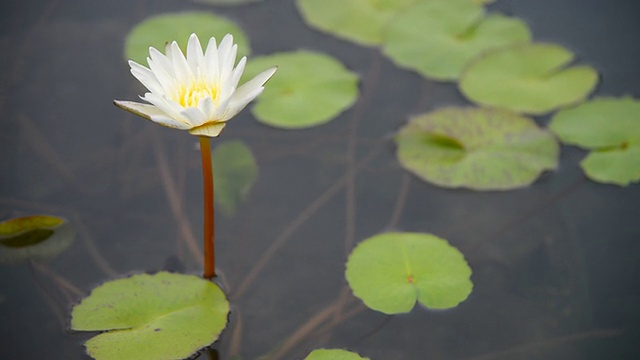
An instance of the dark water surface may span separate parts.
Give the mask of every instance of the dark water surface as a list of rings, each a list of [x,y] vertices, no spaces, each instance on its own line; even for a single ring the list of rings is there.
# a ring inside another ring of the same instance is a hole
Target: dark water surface
[[[426,82],[413,73],[398,69],[379,53],[308,29],[302,22],[291,0],[270,0],[240,8],[213,8],[184,1],[126,1],[30,0],[0,4],[1,87],[0,100],[0,220],[39,212],[66,217],[78,233],[72,246],[51,261],[0,267],[0,359],[85,359],[81,345],[89,336],[67,331],[70,306],[80,298],[62,278],[83,293],[114,276],[169,268],[197,274],[201,268],[186,246],[178,223],[186,221],[199,244],[202,219],[200,158],[195,137],[146,122],[112,106],[112,99],[133,99],[141,90],[129,73],[121,52],[128,30],[147,16],[168,11],[213,10],[238,22],[249,36],[254,55],[305,48],[330,53],[361,76],[362,102],[328,124],[308,131],[281,131],[256,123],[248,109],[232,121],[217,142],[240,139],[250,145],[259,163],[259,180],[234,218],[217,217],[218,264],[234,305],[230,323],[216,347],[224,360],[239,352],[243,359],[253,359],[291,343],[290,352],[267,358],[300,359],[316,347],[347,347],[373,359],[640,359],[640,210],[640,185],[621,188],[586,181],[578,165],[585,152],[565,146],[558,171],[545,175],[530,188],[502,193],[484,193],[436,188],[405,173],[394,158],[391,135],[410,115],[450,104],[465,104],[454,85]],[[365,309],[349,294],[342,296],[347,245],[388,229],[432,233],[448,239],[464,253],[473,269],[474,293],[456,309],[437,312],[417,308],[407,315],[389,317]],[[536,40],[560,43],[576,53],[580,61],[598,68],[602,79],[595,95],[640,97],[640,3],[634,0],[499,0],[491,7],[527,20]],[[337,302],[343,310],[323,317]],[[174,196],[180,204],[173,212],[168,197]],[[320,319],[307,334],[301,327]],[[171,179],[161,172],[165,162]]]

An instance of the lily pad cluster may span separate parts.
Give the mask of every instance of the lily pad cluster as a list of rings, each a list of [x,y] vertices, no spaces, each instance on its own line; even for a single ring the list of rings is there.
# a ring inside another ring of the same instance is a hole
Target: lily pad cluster
[[[478,190],[507,190],[529,186],[542,172],[557,168],[559,152],[559,146],[551,134],[541,128],[531,119],[507,110],[475,108],[462,108],[450,107],[414,117],[398,132],[395,138],[397,146],[397,156],[402,166],[424,180],[440,186],[453,188],[462,187]]]
[[[385,233],[367,239],[358,244],[349,256],[346,267],[346,278],[355,296],[359,298],[371,309],[388,314],[408,313],[417,302],[431,309],[445,309],[455,307],[469,296],[473,286],[470,279],[471,270],[462,254],[445,240],[430,234],[414,233]]]
[[[184,359],[214,342],[226,325],[229,311],[229,304],[222,290],[215,284],[196,276],[163,272],[152,275],[139,274],[126,278],[110,281],[96,288],[79,304],[73,307],[71,317],[71,329],[77,331],[102,332],[85,343],[88,355],[98,360],[145,359]]]
[[[304,360],[371,360],[368,358],[362,357],[356,353],[341,349],[318,349],[311,352]]]
[[[549,127],[560,139],[564,143],[581,147],[591,151],[581,163],[581,166],[589,178],[597,182],[626,186],[640,181],[640,101],[629,97],[623,98],[598,98],[575,107],[558,112],[553,118]]]

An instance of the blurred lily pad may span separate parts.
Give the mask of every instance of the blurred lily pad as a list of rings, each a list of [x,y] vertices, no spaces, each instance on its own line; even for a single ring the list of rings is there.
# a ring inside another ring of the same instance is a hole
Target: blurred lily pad
[[[178,12],[174,13],[167,13],[151,17],[136,25],[127,36],[125,46],[125,58],[133,60],[141,64],[146,64],[146,59],[149,55],[149,47],[153,47],[164,53],[165,45],[175,40],[179,45],[185,53],[188,39],[191,33],[196,33],[201,41],[203,48],[206,48],[210,38],[215,37],[218,42],[228,33],[232,34],[235,42],[238,46],[238,58],[248,55],[250,51],[248,38],[239,26],[228,19],[207,12]]]
[[[371,359],[362,357],[356,353],[351,352],[346,350],[338,349],[318,349],[312,351],[304,360],[369,360]]]
[[[358,79],[357,75],[349,71],[337,60],[325,54],[306,51],[295,51],[257,57],[248,62],[244,77],[249,78],[272,66],[278,66],[278,70],[265,88],[253,107],[252,112],[259,121],[265,124],[280,128],[291,129],[298,129],[311,127],[327,123],[352,105],[358,97]]]
[[[245,200],[257,178],[258,170],[255,159],[249,147],[241,141],[230,141],[221,143],[215,147],[212,156],[212,160],[215,180],[214,184],[215,188],[215,200],[221,207],[222,212],[228,216],[233,216],[239,203]]]
[[[472,101],[483,105],[500,107],[531,114],[544,114],[561,107],[582,101],[594,88],[598,81],[598,72],[590,66],[580,66],[566,67],[574,60],[574,55],[568,50],[558,45],[542,43],[531,43],[518,45],[489,52],[473,61],[463,72],[459,86],[464,95]]]
[[[31,259],[44,260],[51,259],[66,249],[73,241],[75,237],[75,233],[66,220],[62,218],[49,215],[32,215],[34,216],[19,217],[0,222],[0,264],[14,264]]]
[[[297,0],[297,6],[303,18],[308,25],[316,29],[346,40],[362,45],[379,45],[383,39],[383,32],[388,23],[399,11],[416,2],[416,0]]]
[[[107,282],[93,290],[91,294],[72,309],[71,329],[78,331],[104,331],[86,342],[87,353],[97,360],[141,359],[185,359],[200,349],[214,342],[226,325],[229,305],[222,290],[215,284],[193,275],[187,275],[161,272],[153,275],[140,274]]]
[[[430,234],[414,233],[387,233],[374,236],[361,242],[352,252],[347,260],[346,278],[355,296],[361,299],[369,308],[388,314],[405,313],[411,311],[417,301],[428,308],[443,309],[454,307],[466,299],[472,290],[471,270],[462,254],[445,240]]]
[[[414,117],[398,132],[395,139],[397,146],[397,156],[402,166],[425,181],[444,187],[464,187],[476,190],[507,190],[529,186],[543,171],[555,169],[558,161],[559,147],[553,136],[546,131],[539,128],[533,120],[506,110],[475,108],[460,108],[450,107]]]
[[[589,178],[597,182],[614,184],[624,186],[640,181],[640,101],[627,97],[625,98],[598,98],[570,109],[566,109],[559,112],[553,117],[549,127],[559,138],[562,142],[591,150],[590,154],[581,162],[581,166]]]
[[[441,80],[456,80],[466,65],[481,53],[489,49],[506,46],[511,44],[530,41],[531,35],[527,25],[521,20],[497,14],[485,15],[484,7],[468,0],[450,0],[442,1],[430,0],[411,6],[391,21],[384,42],[383,50],[397,65],[417,71],[425,77]]]

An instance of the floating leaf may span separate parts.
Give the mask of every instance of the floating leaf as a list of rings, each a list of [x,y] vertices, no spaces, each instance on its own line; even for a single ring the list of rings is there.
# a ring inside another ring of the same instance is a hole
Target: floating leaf
[[[349,257],[347,263],[346,278],[355,296],[359,298],[371,309],[388,314],[405,313],[410,311],[417,301],[428,308],[443,309],[454,307],[466,299],[472,290],[471,271],[462,254],[445,240],[430,234],[412,233],[385,233],[369,238],[358,244]]]
[[[555,169],[558,161],[559,147],[551,134],[539,128],[533,120],[506,110],[474,108],[456,108],[452,107],[439,110],[412,118],[399,132],[395,138],[397,146],[397,156],[403,167],[424,180],[445,187],[464,187],[476,190],[507,190],[529,186],[543,171]]]
[[[214,342],[226,325],[229,305],[221,289],[215,284],[193,275],[187,275],[161,272],[154,275],[140,274],[107,282],[93,290],[91,294],[72,309],[71,329],[78,331],[106,331],[90,339],[85,344],[89,355],[98,360],[141,359],[182,359],[188,357],[200,349]]]
[[[331,120],[354,103],[358,95],[358,76],[349,71],[338,61],[328,55],[305,51],[295,51],[253,58],[248,64],[244,76],[250,78],[262,70],[274,66],[278,66],[278,71],[270,81],[252,109],[253,113],[260,122],[279,128],[294,129],[306,128],[323,124]]]
[[[362,45],[377,45],[382,42],[384,30],[388,23],[399,11],[416,2],[416,0],[297,0],[297,6],[305,22],[313,28]]]
[[[318,349],[311,352],[304,360],[370,360],[369,358],[365,358],[360,356],[356,353],[351,352],[346,350],[338,349]]]
[[[587,176],[594,181],[625,186],[631,183],[640,181],[640,101],[629,97],[620,99],[612,98],[599,98],[570,109],[560,111],[552,119],[549,128],[565,143],[579,146],[593,151],[582,161],[581,165]]]
[[[205,49],[209,40],[213,35],[219,42],[228,32],[234,36],[234,41],[238,46],[238,57],[249,55],[249,42],[247,37],[239,26],[229,20],[210,13],[198,12],[181,12],[179,13],[169,13],[151,17],[136,25],[127,36],[125,47],[125,57],[142,64],[146,64],[146,59],[149,53],[149,47],[153,47],[164,53],[165,44],[175,40],[186,53],[186,44],[191,33],[196,33]]]
[[[539,43],[519,45],[489,52],[473,61],[462,74],[460,82],[460,89],[470,100],[483,105],[500,107],[531,114],[543,114],[564,106],[582,101],[594,88],[598,80],[598,72],[589,66],[580,66],[566,67],[574,58],[572,53],[559,45]]]
[[[420,3],[407,9],[390,23],[384,43],[383,51],[398,65],[414,70],[427,77],[439,80],[454,80],[458,78],[463,68],[474,58],[486,50],[521,42],[528,42],[531,36],[527,25],[521,20],[496,14],[485,16],[484,6],[465,0],[455,0],[437,1],[433,0]]]
[[[215,180],[215,200],[221,207],[222,212],[228,216],[234,216],[238,203],[244,201],[256,180],[258,170],[255,159],[249,147],[240,141],[228,141],[220,144],[216,146],[213,152],[212,158]]]
[[[75,232],[71,228],[65,219],[48,215],[33,215],[35,216],[20,217],[0,222],[0,264],[13,264],[32,259],[46,260],[54,257],[66,249],[73,241],[75,237]]]

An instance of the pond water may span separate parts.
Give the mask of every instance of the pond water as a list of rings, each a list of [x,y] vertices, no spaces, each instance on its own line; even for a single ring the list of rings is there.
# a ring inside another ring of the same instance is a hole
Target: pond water
[[[395,157],[392,136],[409,116],[447,105],[467,105],[455,85],[426,81],[412,72],[399,69],[378,52],[309,29],[302,21],[292,0],[268,0],[241,7],[213,7],[186,1],[126,1],[28,0],[1,4],[0,43],[2,47],[0,161],[0,219],[42,213],[66,217],[76,232],[75,243],[53,259],[0,267],[0,359],[88,359],[81,344],[91,336],[68,331],[70,307],[94,287],[110,278],[165,269],[199,274],[202,266],[187,246],[189,239],[201,239],[202,207],[200,156],[194,137],[141,120],[112,106],[112,99],[134,99],[141,91],[123,59],[124,38],[131,28],[148,16],[170,11],[214,11],[238,22],[251,39],[253,55],[300,49],[329,52],[362,78],[359,103],[326,125],[306,130],[284,131],[262,125],[245,109],[212,144],[241,139],[252,148],[259,167],[258,181],[233,217],[216,216],[217,266],[232,303],[231,321],[218,342],[199,358],[303,359],[312,348],[348,348],[372,359],[628,359],[639,358],[640,303],[640,186],[618,187],[587,181],[578,165],[586,152],[564,145],[558,170],[544,175],[529,188],[504,192],[481,192],[444,189],[426,183],[402,170]],[[454,310],[432,311],[417,306],[410,314],[389,316],[366,309],[346,288],[343,266],[353,243],[387,230],[426,232],[445,238],[462,251],[473,270],[474,289],[470,297]],[[526,19],[536,40],[559,43],[577,53],[580,62],[593,65],[602,79],[595,95],[640,97],[640,46],[640,3],[633,0],[499,0],[489,8]],[[539,124],[546,125],[549,117],[539,117]]]

